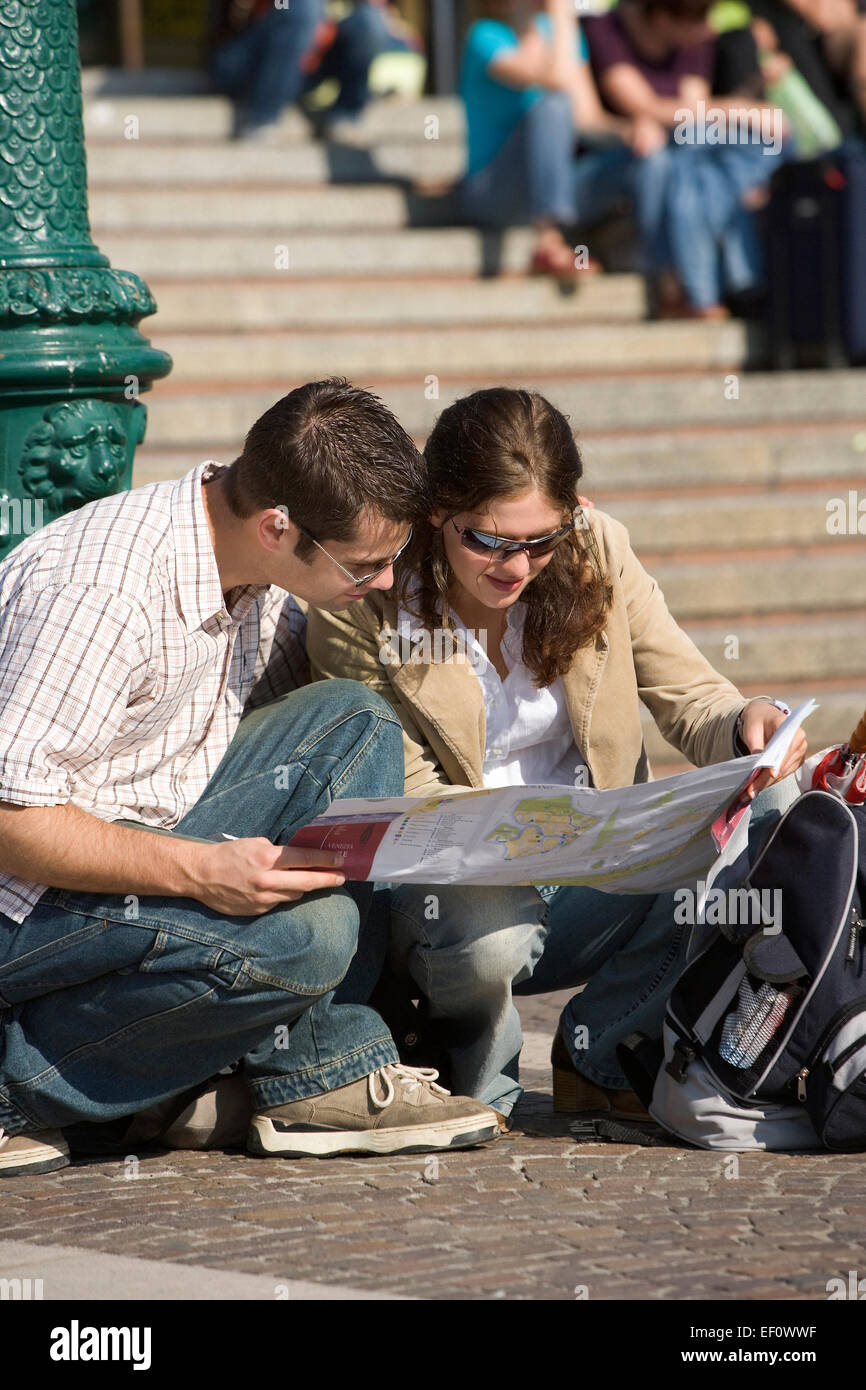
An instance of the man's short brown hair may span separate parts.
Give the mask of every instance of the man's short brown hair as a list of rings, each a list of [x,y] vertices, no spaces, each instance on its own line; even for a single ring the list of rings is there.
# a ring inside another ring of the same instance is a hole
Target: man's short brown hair
[[[351,540],[360,514],[365,508],[397,523],[414,524],[430,512],[424,461],[411,438],[379,398],[339,377],[299,386],[270,407],[249,429],[241,456],[225,472],[225,498],[232,512],[243,519],[271,507],[285,507],[291,520],[302,525],[318,540]],[[301,559],[314,548],[302,535],[294,551]]]

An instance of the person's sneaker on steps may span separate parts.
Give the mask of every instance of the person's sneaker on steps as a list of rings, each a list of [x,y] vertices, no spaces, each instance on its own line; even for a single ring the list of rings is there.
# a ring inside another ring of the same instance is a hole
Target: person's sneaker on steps
[[[427,1068],[415,1068],[396,1063],[386,1065],[367,1076],[327,1093],[259,1111],[253,1114],[247,1144],[250,1153],[265,1156],[301,1157],[346,1154],[387,1154],[416,1153],[467,1147],[495,1139],[501,1133],[497,1112],[486,1105],[464,1097],[455,1097],[436,1083],[437,1071]]]
[[[45,1130],[27,1134],[10,1135],[0,1128],[0,1177],[32,1175],[50,1172],[69,1165],[70,1161],[68,1145],[60,1130]]]

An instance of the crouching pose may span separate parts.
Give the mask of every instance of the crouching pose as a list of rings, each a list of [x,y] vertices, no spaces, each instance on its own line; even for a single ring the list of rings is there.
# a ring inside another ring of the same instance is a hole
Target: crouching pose
[[[577,505],[582,462],[566,418],[539,395],[501,388],[479,391],[443,411],[425,450],[434,509],[395,568],[395,593],[375,593],[345,612],[312,614],[308,641],[315,674],[352,675],[383,695],[401,719],[406,763],[406,795],[428,794],[446,786],[483,787],[552,783],[611,788],[648,780],[650,774],[640,726],[639,701],[647,704],[664,736],[698,766],[760,749],[785,716],[769,697],[748,701],[707,663],[667,610],[662,594],[632,552],[625,528],[607,515]],[[394,959],[423,994],[451,1056],[453,1085],[508,1115],[519,1097],[517,1062],[523,1039],[511,992],[538,993],[590,983],[566,1005],[553,1049],[555,1101],[561,1109],[604,1109],[625,1117],[644,1114],[616,1060],[616,1045],[634,1029],[658,1036],[666,1001],[684,962],[687,929],[674,921],[674,896],[612,895],[584,887],[456,887],[400,885],[393,892],[392,926]],[[806,740],[798,734],[780,775],[785,777],[803,761]]]
[[[252,1116],[247,1144],[253,1153],[292,1156],[439,1149],[479,1142],[499,1134],[499,1117],[478,1102],[450,1096],[427,1072],[402,1067],[390,1033],[373,1009],[334,997],[352,962],[372,890],[346,892],[338,855],[287,848],[287,841],[337,796],[399,795],[403,788],[402,732],[390,706],[355,682],[309,685],[300,600],[339,608],[392,581],[392,561],[408,539],[425,495],[422,463],[411,440],[377,399],[342,382],[322,382],[294,390],[255,423],[235,464],[201,463],[182,478],[96,501],[56,521],[18,546],[0,569],[0,1176],[49,1171],[70,1161],[64,1128],[125,1118],[200,1084],[241,1056]]]

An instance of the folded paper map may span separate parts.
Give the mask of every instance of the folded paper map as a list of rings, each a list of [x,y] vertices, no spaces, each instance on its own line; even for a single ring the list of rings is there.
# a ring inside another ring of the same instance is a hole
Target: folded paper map
[[[779,769],[797,728],[817,705],[809,701],[789,716],[762,752],[657,781],[608,790],[549,785],[458,791],[425,798],[337,799],[326,812],[294,835],[291,846],[342,851],[346,877],[358,880],[486,885],[521,884],[580,884],[611,892],[652,893],[671,890],[705,873],[724,850],[736,825],[740,844],[749,812],[740,795],[761,768]]]

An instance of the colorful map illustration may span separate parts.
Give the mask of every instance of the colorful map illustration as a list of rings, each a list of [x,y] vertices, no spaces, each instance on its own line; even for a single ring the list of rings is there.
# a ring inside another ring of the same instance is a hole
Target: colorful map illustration
[[[519,800],[511,813],[513,819],[500,824],[485,837],[486,841],[503,845],[505,860],[546,853],[556,849],[564,848],[599,823],[601,817],[587,815],[575,809],[569,796],[564,795],[552,797],[533,797]]]

